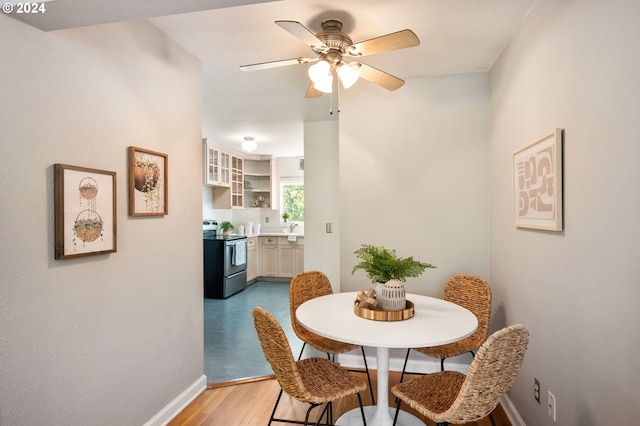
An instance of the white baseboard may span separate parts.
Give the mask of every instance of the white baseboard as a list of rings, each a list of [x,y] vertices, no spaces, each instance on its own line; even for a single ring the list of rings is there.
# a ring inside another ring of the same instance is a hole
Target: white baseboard
[[[407,364],[407,371],[416,372],[423,372],[427,373],[440,371],[440,361],[436,359],[426,357],[412,351]],[[509,397],[505,393],[502,397],[500,402],[510,422],[514,426],[527,426],[524,422]],[[364,369],[364,363],[361,352],[359,350],[339,355],[339,361],[342,366],[349,368],[353,368]],[[452,358],[445,361],[446,369],[458,371],[466,374],[472,357],[463,355],[463,356]],[[389,370],[398,372],[402,371],[406,350],[391,350],[389,358]],[[370,369],[377,370],[377,365],[374,348],[366,348],[365,351],[367,359],[367,364]]]
[[[507,394],[504,394],[501,399],[501,404],[512,426],[526,426],[525,422],[521,417],[510,399]]]
[[[175,417],[199,395],[207,388],[207,379],[205,375],[203,375],[175,398],[148,421],[146,422],[144,426],[165,426]]]

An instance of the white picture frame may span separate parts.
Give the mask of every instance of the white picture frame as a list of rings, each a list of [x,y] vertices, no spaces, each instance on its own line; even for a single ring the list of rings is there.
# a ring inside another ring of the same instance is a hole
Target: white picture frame
[[[513,152],[512,176],[513,188],[513,222],[516,227],[552,231],[562,231],[564,226],[563,219],[563,129],[557,127],[554,131]]]

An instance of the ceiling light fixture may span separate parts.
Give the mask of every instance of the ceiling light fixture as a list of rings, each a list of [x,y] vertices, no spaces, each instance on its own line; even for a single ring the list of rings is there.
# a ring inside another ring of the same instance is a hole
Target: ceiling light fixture
[[[308,74],[310,78],[313,82],[317,84],[322,82],[326,80],[328,76],[331,76],[331,66],[327,60],[323,59],[308,68]]]
[[[313,83],[314,88],[324,93],[331,93],[332,91],[333,81],[333,77],[332,75],[328,75],[323,78],[323,79]]]
[[[353,85],[359,79],[360,73],[355,64],[348,64],[343,61],[338,67],[337,72],[339,78],[343,85],[346,90]]]
[[[333,76],[335,70],[340,81],[345,89],[350,87],[358,80],[360,73],[358,67],[348,64],[340,59],[340,56],[334,57],[328,55],[315,64],[309,67],[308,72],[309,77],[314,84],[314,88],[325,93],[332,93]]]
[[[245,136],[243,141],[241,145],[243,150],[250,152],[254,151],[257,147],[257,144],[254,137],[246,136]]]

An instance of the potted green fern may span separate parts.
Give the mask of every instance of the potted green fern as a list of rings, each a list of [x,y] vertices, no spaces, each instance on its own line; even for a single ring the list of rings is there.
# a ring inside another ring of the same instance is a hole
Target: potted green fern
[[[418,277],[428,268],[437,268],[434,265],[416,260],[412,257],[402,258],[397,255],[395,250],[366,244],[364,244],[354,253],[360,262],[355,265],[352,271],[353,274],[360,269],[364,270],[371,282],[377,284],[375,291],[381,305],[384,310],[400,310],[404,309],[406,300],[404,298],[404,283],[408,277]],[[388,294],[401,295],[394,300],[389,300]],[[386,289],[381,284],[385,284]]]

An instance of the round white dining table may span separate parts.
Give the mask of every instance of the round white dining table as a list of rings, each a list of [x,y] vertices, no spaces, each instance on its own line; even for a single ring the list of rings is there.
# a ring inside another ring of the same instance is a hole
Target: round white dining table
[[[354,313],[354,301],[358,292],[344,292],[318,297],[303,303],[296,311],[296,317],[304,327],[322,336],[336,340],[363,346],[375,347],[377,360],[377,405],[364,407],[368,426],[392,425],[394,412],[389,408],[389,348],[406,348],[435,346],[453,342],[470,336],[477,329],[477,318],[472,312],[456,304],[432,297],[407,293],[407,300],[414,302],[414,316],[406,320],[394,321],[378,321],[366,319],[358,316]],[[362,425],[360,409],[356,408],[344,414],[337,420],[336,425]],[[424,424],[418,418],[405,411],[401,411],[397,425],[403,426]]]

